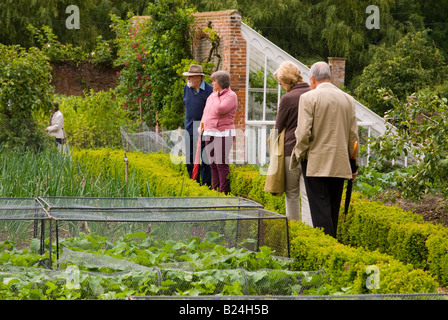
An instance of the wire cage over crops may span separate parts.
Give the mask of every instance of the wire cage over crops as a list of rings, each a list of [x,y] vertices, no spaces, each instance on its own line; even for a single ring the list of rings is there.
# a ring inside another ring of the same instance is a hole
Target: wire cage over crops
[[[94,233],[106,237],[112,241],[125,234],[141,231],[156,239],[177,241],[193,237],[204,238],[207,233],[212,232],[222,235],[226,242],[226,246],[233,247],[243,244],[247,249],[256,251],[259,247],[267,244],[280,255],[289,256],[288,231],[288,224],[285,216],[265,210],[257,203],[250,200],[238,197],[208,197],[134,198],[87,198],[65,197],[43,197],[39,199],[45,206],[50,216],[55,222],[55,237],[57,246],[59,237],[66,237],[75,236],[82,232]],[[275,230],[276,234],[269,236],[266,230]],[[59,254],[58,246],[55,252]]]
[[[39,238],[41,245],[40,251],[48,247],[50,264],[54,261],[53,254],[58,259],[60,254],[59,243],[61,239],[75,237],[81,234],[93,234],[108,238],[111,242],[128,233],[143,232],[156,240],[177,241],[195,237],[202,239],[210,232],[222,235],[227,247],[243,246],[249,250],[257,251],[260,246],[270,246],[278,256],[289,256],[288,222],[285,216],[265,210],[259,203],[240,197],[170,197],[100,198],[78,197],[42,197],[34,199],[3,199],[0,203],[0,220],[3,224],[0,240],[17,240],[25,246],[33,239]],[[40,222],[39,233],[37,227]],[[52,243],[56,248],[52,250]]]
[[[51,219],[44,207],[44,206],[37,198],[0,198],[0,241],[5,241],[9,240],[23,242],[27,242],[34,238],[41,238],[40,251],[42,254],[44,250],[45,228],[45,223]]]

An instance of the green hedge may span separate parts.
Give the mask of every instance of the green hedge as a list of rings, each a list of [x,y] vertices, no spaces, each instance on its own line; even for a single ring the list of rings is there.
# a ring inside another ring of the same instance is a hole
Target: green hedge
[[[290,222],[291,256],[296,259],[293,265],[293,270],[315,270],[323,268],[328,272],[333,287],[342,288],[350,286],[352,294],[376,293],[386,294],[395,293],[425,293],[437,291],[437,281],[429,274],[421,269],[415,269],[411,264],[404,264],[391,256],[377,251],[370,251],[361,247],[357,248],[347,246],[340,243],[335,239],[324,234],[322,230],[313,228],[299,222]],[[377,266],[379,273],[379,288],[368,289],[366,283],[369,274],[367,270],[367,266]]]
[[[338,238],[342,243],[354,246],[362,246],[370,250],[378,250],[392,255],[403,262],[411,264],[415,267],[427,270],[444,286],[448,285],[448,230],[442,226],[425,223],[420,215],[409,211],[405,211],[397,206],[392,207],[384,205],[378,202],[369,202],[355,196],[346,219],[341,221],[338,231]]]
[[[335,288],[351,287],[351,293],[411,293],[436,292],[438,284],[436,280],[427,272],[410,264],[405,264],[387,254],[362,248],[354,248],[341,244],[336,240],[324,234],[321,230],[312,228],[299,222],[290,222],[290,240],[291,256],[295,261],[292,267],[295,270],[315,270],[323,268],[327,271]],[[172,162],[169,155],[159,153],[153,154],[128,153],[130,172],[134,179],[142,184],[142,190],[151,190],[151,196],[215,196],[221,194],[200,186],[189,178],[183,165],[177,165]],[[230,177],[232,193],[237,196],[243,196],[264,204],[264,208],[284,214],[284,197],[275,197],[264,192],[264,183],[265,177],[261,175],[256,167],[247,166],[241,167],[232,166]],[[124,152],[106,149],[93,151],[82,150],[73,152],[73,157],[98,173],[104,174],[115,173],[124,174]],[[380,276],[380,289],[367,289],[366,284],[367,277],[366,268],[371,265],[375,265],[379,268]],[[443,251],[446,246],[441,238],[431,238],[435,248],[438,244],[442,249],[427,254],[435,261],[443,262],[446,257]],[[270,234],[275,235],[276,240],[280,238],[275,223],[266,230]],[[369,203],[354,195],[353,203]],[[411,223],[414,217],[409,217]],[[283,227],[278,223],[278,228]],[[442,273],[443,268],[439,267]]]
[[[276,212],[281,214],[285,214],[285,204],[284,197],[274,196],[271,194],[264,191],[264,188],[266,176],[260,173],[260,171],[257,167],[249,165],[239,166],[232,165],[230,173],[230,188],[232,194],[248,198],[264,205],[265,209]]]
[[[400,218],[402,222],[415,223],[421,223],[421,227],[431,228],[433,225],[423,224],[423,220],[419,215],[410,213],[403,216],[403,210],[397,207],[387,207],[378,202],[370,202],[355,192],[352,197],[350,212],[345,223],[342,215],[337,233],[352,239],[350,243],[344,239],[344,243],[358,248],[350,247],[340,243],[336,240],[323,234],[321,230],[311,228],[299,222],[292,222],[293,227],[290,232],[291,254],[298,261],[293,268],[297,270],[315,270],[324,267],[330,275],[333,283],[340,287],[346,286],[350,283],[355,285],[354,293],[365,293],[367,289],[365,283],[368,275],[364,272],[368,265],[377,265],[380,269],[381,285],[379,290],[373,289],[368,293],[432,292],[436,287],[435,280],[422,269],[423,264],[415,264],[420,254],[418,248],[422,245],[417,241],[418,237],[410,236],[408,242],[404,241],[402,233],[411,232],[404,227],[397,228],[390,232],[390,241],[397,241],[392,251],[389,242],[385,242],[382,238],[388,227],[386,221],[391,222]],[[231,167],[231,191],[236,194],[240,194],[264,204],[266,209],[284,213],[284,197],[276,197],[264,192],[264,185],[265,177],[259,174],[259,170],[253,166],[235,167]],[[432,260],[444,265],[429,271],[439,279],[443,279],[439,275],[446,273],[444,266],[448,266],[448,262],[443,250],[436,251],[433,245]],[[359,223],[350,225],[355,205],[364,212],[377,212],[381,210],[388,212],[382,219],[374,214],[370,215],[371,221],[361,217]],[[366,246],[367,240],[371,242],[371,246]],[[409,244],[414,242],[418,242],[415,246]],[[383,247],[384,251],[378,249]],[[443,240],[439,239],[438,244]]]
[[[134,183],[141,185],[141,195],[162,197],[167,196],[221,196],[222,194],[201,186],[196,182],[189,178],[187,172],[182,164],[176,164],[170,160],[170,156],[162,153],[145,154],[137,152],[127,153],[129,168],[129,179],[132,179]],[[114,174],[122,176],[124,181],[125,172],[124,151],[108,149],[102,149],[98,150],[74,150],[72,154],[75,160],[81,163],[88,171],[98,175],[107,175]]]

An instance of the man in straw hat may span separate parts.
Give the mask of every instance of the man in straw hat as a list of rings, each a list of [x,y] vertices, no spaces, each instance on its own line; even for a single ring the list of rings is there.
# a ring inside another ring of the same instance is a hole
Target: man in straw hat
[[[191,179],[194,165],[194,159],[196,152],[196,142],[198,139],[198,130],[208,96],[213,92],[213,88],[211,84],[207,83],[203,79],[204,74],[201,65],[192,64],[187,71],[183,75],[187,77],[188,82],[184,87],[183,101],[185,108],[185,120],[184,124],[185,128],[186,160],[187,170]],[[211,186],[211,175],[210,166],[207,161],[201,161],[199,169],[199,173],[196,180],[204,185]],[[202,152],[205,147],[205,142],[202,142],[201,147],[201,158],[202,156]]]

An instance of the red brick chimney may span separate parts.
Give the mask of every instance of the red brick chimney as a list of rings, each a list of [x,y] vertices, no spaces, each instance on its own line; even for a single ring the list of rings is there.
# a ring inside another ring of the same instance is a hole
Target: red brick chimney
[[[336,86],[339,87],[343,85],[344,85],[345,79],[345,72],[346,58],[330,57],[328,57],[328,62],[330,66],[331,70],[332,76],[331,82]]]

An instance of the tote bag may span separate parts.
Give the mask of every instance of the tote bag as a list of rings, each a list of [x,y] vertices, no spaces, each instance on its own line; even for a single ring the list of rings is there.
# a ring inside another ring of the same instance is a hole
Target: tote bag
[[[275,128],[271,131],[268,140],[268,146],[270,157],[270,161],[267,173],[266,178],[264,189],[265,192],[268,192],[275,196],[279,196],[283,195],[285,188],[285,184],[284,151],[284,144],[285,130],[283,130],[278,136],[278,132]]]

